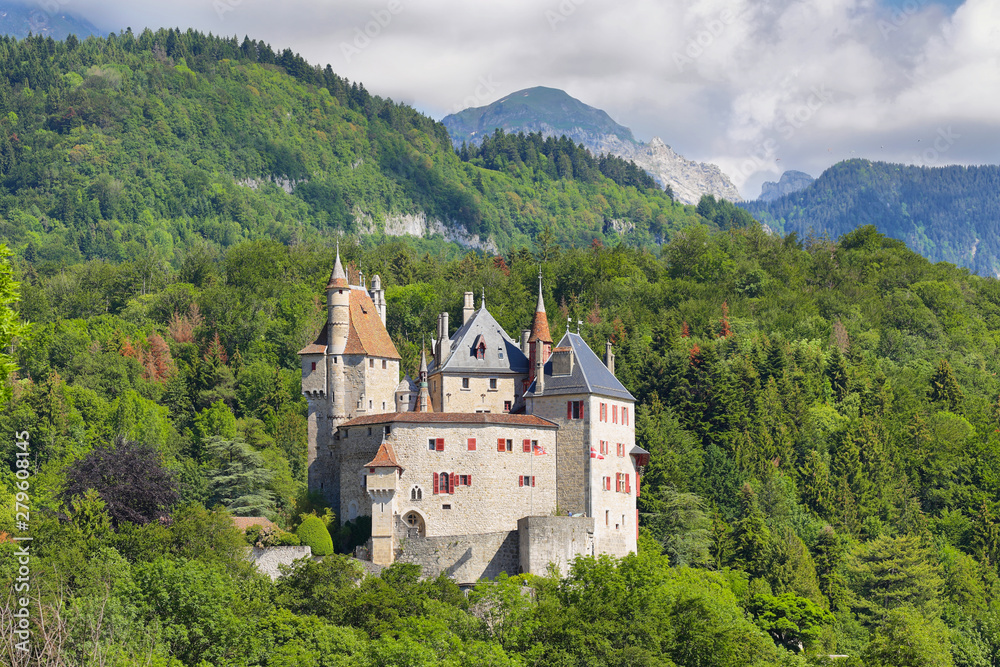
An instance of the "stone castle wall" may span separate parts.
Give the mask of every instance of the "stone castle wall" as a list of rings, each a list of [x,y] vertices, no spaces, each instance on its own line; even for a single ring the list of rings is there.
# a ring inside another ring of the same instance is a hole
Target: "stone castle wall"
[[[555,429],[514,424],[404,423],[392,423],[387,441],[391,443],[401,468],[396,509],[401,517],[414,510],[423,519],[427,536],[455,535],[469,532],[484,533],[515,529],[519,518],[528,515],[553,513],[556,509]],[[373,459],[382,440],[384,424],[341,429],[339,442],[344,480],[342,485],[341,516],[349,520],[352,506],[361,514],[371,514],[371,500],[363,488],[366,463]],[[470,485],[456,485],[453,493],[433,493],[433,473],[454,473],[472,477]],[[523,451],[524,439],[537,441],[546,454],[537,456]],[[430,450],[428,442],[439,437],[444,437],[444,451]],[[512,440],[512,451],[497,451],[497,439]],[[518,479],[523,476],[535,476],[535,486],[520,487]],[[476,439],[476,451],[468,451],[469,438]],[[414,488],[421,490],[415,500]]]
[[[636,549],[637,533],[635,501],[638,485],[634,461],[629,453],[635,444],[634,433],[634,403],[597,396],[591,396],[588,402],[591,440],[588,446],[600,453],[602,440],[607,443],[604,459],[590,458],[590,482],[597,551],[620,557]],[[629,475],[630,492],[617,491],[616,474]],[[623,423],[622,407],[628,407],[629,421],[627,425]],[[605,489],[604,477],[609,477],[610,490]],[[601,407],[603,403],[606,418],[601,420]],[[613,408],[617,408],[618,420],[615,424]]]
[[[588,399],[590,395],[561,395],[547,396],[543,394],[532,398],[527,412],[559,424],[559,429],[556,438],[557,479],[558,493],[557,502],[559,512],[590,513],[588,498],[589,464],[589,424],[590,416],[585,408],[584,419],[567,419],[567,402]]]
[[[470,374],[462,376],[451,376],[443,377],[439,374],[433,378],[437,386],[442,387],[437,393],[440,401],[435,404],[435,410],[443,412],[459,412],[472,413],[479,412],[504,413],[504,401],[509,401],[513,407],[521,393],[522,375],[476,375]],[[469,388],[463,388],[463,377],[469,379]],[[496,380],[496,389],[490,389],[490,379]]]
[[[578,556],[590,556],[595,554],[594,521],[591,517],[544,516],[524,517],[518,521],[519,545],[519,563],[521,572],[545,575],[551,563],[556,566],[561,576],[565,576],[568,572],[570,563]]]
[[[421,566],[423,577],[432,578],[443,572],[460,584],[474,583],[481,579],[493,579],[503,572],[513,575],[518,573],[520,565],[518,530],[478,534],[416,538],[404,538],[401,542],[397,557],[398,562],[414,563]]]

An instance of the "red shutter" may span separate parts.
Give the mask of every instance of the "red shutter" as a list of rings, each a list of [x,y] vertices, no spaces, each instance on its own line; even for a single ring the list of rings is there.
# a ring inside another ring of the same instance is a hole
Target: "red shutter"
[[[522,487],[524,486],[524,476],[519,476],[519,486]]]
[[[505,451],[505,440],[502,438],[498,438],[497,443],[497,452],[501,452]]]
[[[636,484],[637,482],[636,491],[636,498],[640,497],[641,482],[641,478],[637,473]]]
[[[579,417],[581,420],[585,418],[584,411],[584,401],[579,401]]]
[[[449,486],[448,493],[453,494],[455,490],[455,485],[457,474],[453,472],[449,477]]]
[[[439,494],[439,474],[435,472],[433,475],[433,494]]]
[[[533,476],[531,476],[531,486],[534,487],[535,485],[535,477]]]
[[[476,440],[475,438],[469,438],[468,441],[468,451],[476,451],[477,447]]]
[[[638,539],[639,533],[639,512],[638,507],[635,512],[636,537],[636,539]]]
[[[567,420],[573,419],[572,418],[572,410],[573,402],[567,402]]]
[[[615,477],[616,481],[616,492],[621,492],[621,473],[616,473]]]
[[[442,438],[437,438],[436,441],[436,451],[444,451],[444,439]]]
[[[530,439],[524,439],[522,445],[523,443],[523,452],[531,452],[531,443]]]
[[[467,478],[467,485],[470,486],[472,485],[472,475],[468,475]]]
[[[626,493],[631,493],[630,478],[630,474],[626,473],[625,477],[626,485]]]

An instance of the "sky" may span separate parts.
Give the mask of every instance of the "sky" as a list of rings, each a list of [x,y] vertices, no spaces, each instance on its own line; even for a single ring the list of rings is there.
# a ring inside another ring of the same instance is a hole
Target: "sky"
[[[132,0],[39,0],[39,6],[82,15],[104,30],[178,27],[266,40],[275,50],[287,47],[382,96],[406,103],[436,119],[468,106],[482,106],[520,89],[541,85],[562,89],[585,103],[603,109],[645,142],[656,135],[687,158],[718,164],[749,200],[759,195],[761,184],[792,168],[816,176],[839,160],[857,157],[919,165],[1000,163],[1000,6],[997,0],[424,0],[283,0],[175,0],[155,3]]]

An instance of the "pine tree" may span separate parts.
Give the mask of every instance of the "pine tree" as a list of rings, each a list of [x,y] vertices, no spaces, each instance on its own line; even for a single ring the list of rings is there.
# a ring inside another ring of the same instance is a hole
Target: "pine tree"
[[[949,362],[945,359],[941,359],[931,379],[929,394],[930,400],[937,403],[942,403],[949,411],[959,413],[964,399],[964,395],[954,375]]]

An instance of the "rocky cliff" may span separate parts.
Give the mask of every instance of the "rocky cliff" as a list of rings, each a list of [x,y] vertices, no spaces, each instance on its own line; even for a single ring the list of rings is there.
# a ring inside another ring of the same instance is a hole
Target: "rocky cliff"
[[[808,174],[798,171],[791,170],[783,172],[778,182],[767,182],[763,183],[761,193],[757,200],[768,202],[773,201],[785,195],[793,193],[804,189],[810,185],[815,179]]]

